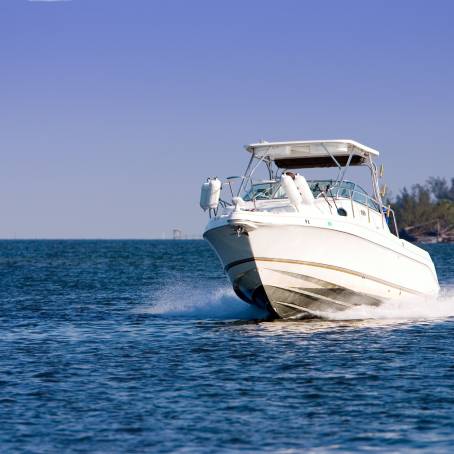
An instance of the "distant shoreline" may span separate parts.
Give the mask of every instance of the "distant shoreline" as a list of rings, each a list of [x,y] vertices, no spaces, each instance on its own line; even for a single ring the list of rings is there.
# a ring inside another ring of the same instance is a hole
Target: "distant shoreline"
[[[0,242],[72,242],[91,242],[95,241],[104,242],[110,242],[114,241],[123,242],[127,241],[144,242],[152,241],[155,242],[177,242],[175,243],[184,242],[199,241],[201,242],[206,241],[202,238],[180,239],[173,239],[169,238],[165,239],[159,238],[0,238]],[[433,245],[452,245],[454,242],[442,242],[434,243],[416,242],[415,244],[422,246]]]

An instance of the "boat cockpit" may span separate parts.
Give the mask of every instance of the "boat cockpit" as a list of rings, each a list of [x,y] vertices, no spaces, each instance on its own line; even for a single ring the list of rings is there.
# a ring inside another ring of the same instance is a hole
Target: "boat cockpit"
[[[375,200],[359,185],[350,181],[345,181],[325,180],[308,180],[307,182],[312,193],[315,199],[326,196],[341,199],[351,199],[380,213],[380,204]],[[283,199],[287,199],[287,194],[280,181],[281,180],[265,180],[263,181],[253,182],[243,197],[244,201],[274,200]]]
[[[358,207],[360,214],[366,213],[368,221],[376,217],[384,228],[389,224],[390,216],[394,218],[394,230],[397,235],[397,227],[392,209],[383,205],[384,190],[379,189],[378,181],[383,175],[382,169],[378,169],[374,160],[379,155],[378,151],[351,140],[324,140],[326,141],[264,142],[248,145],[246,149],[251,155],[246,171],[242,176],[228,178],[224,183],[216,178],[209,178],[202,189],[200,206],[215,216],[222,215],[222,211],[218,213],[218,205],[225,210],[225,215],[233,209],[237,210],[268,211],[275,209],[277,213],[282,212],[285,202],[297,212],[309,211],[302,206],[314,206],[320,209],[327,204],[330,213],[337,212],[344,216],[348,215],[346,208],[339,205],[338,201],[348,202],[353,218],[355,202],[367,210]],[[348,168],[361,166],[369,169],[372,192],[368,193],[363,187],[356,183],[345,179]],[[336,173],[334,178],[322,179],[305,179],[306,169],[334,168]],[[227,195],[231,195],[231,202],[220,195],[224,188],[228,189]],[[236,180],[240,184],[235,193],[233,187]],[[257,178],[261,168],[264,178]],[[328,202],[323,205],[322,200]]]

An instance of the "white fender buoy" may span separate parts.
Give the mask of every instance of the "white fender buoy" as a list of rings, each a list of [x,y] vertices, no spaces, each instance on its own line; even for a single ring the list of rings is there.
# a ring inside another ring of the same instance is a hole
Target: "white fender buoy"
[[[283,174],[281,177],[281,184],[291,203],[299,212],[302,204],[302,197],[296,186],[294,181],[289,175]]]
[[[296,173],[294,182],[302,198],[302,203],[305,205],[313,205],[314,203],[314,196],[305,177],[299,174],[297,174]]]
[[[222,184],[220,180],[217,178],[215,178],[210,180],[210,187],[208,203],[208,207],[211,209],[216,209],[218,206],[220,198]]]
[[[210,184],[208,180],[207,182],[203,183],[201,188],[200,199],[200,207],[205,211],[208,209],[209,205],[208,201],[209,199]]]
[[[216,209],[219,203],[222,184],[218,178],[209,178],[208,181],[202,184],[200,198],[200,207],[205,211],[208,209]]]

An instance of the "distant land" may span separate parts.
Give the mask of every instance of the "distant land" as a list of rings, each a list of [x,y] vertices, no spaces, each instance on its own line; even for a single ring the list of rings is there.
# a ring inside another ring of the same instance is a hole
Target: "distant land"
[[[448,182],[445,178],[437,177],[431,177],[423,184],[414,184],[409,189],[405,187],[395,196],[391,194],[384,200],[384,204],[391,207],[395,211],[399,236],[411,242],[418,243],[454,243],[454,177]],[[158,233],[145,233],[139,236],[135,235],[133,237],[109,235],[105,237],[92,237],[82,238],[68,237],[67,239],[80,239],[93,240],[97,239],[114,240],[139,239],[146,240],[202,240],[202,233],[186,232],[183,228],[176,227],[172,229]],[[25,238],[14,236],[8,239],[37,240],[41,237],[29,237]],[[55,239],[64,239],[56,237]]]
[[[404,188],[394,199],[390,198],[388,202],[395,211],[400,235],[403,238],[413,242],[426,243],[450,243],[454,242],[454,178],[448,183],[447,179],[436,177],[432,177],[427,180],[425,184],[415,184],[410,189]]]

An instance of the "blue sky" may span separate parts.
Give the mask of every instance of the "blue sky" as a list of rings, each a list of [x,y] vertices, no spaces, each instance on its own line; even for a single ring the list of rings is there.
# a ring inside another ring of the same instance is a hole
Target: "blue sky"
[[[454,123],[454,1],[291,1],[218,1],[88,0],[52,1],[0,0],[0,211],[0,237],[58,238],[65,237],[143,237],[159,235],[177,226],[190,233],[200,233],[206,220],[198,205],[200,183],[209,175],[225,176],[242,172],[247,158],[243,144],[261,139],[278,140],[349,137],[381,150],[388,184],[395,194],[402,186],[424,181],[428,176],[454,177],[454,153],[451,136]]]

